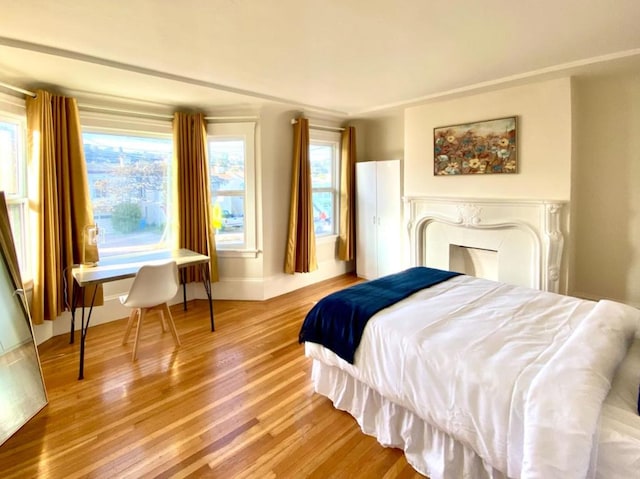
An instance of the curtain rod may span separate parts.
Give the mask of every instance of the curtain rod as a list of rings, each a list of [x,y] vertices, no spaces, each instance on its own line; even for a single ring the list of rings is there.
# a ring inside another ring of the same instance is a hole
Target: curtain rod
[[[159,114],[132,110],[107,107],[96,105],[78,103],[79,108],[98,110],[109,112],[130,114],[153,117],[171,120],[173,119],[173,115],[165,114]],[[207,121],[220,121],[224,120],[247,121],[254,121],[260,118],[256,116],[206,116],[203,118]]]
[[[343,131],[346,129],[341,127],[336,127],[320,125],[313,124],[309,123],[309,128],[313,129],[317,129],[335,131]],[[297,123],[297,119],[291,119],[291,123],[292,125]]]
[[[31,91],[27,90],[2,82],[0,82],[0,86],[4,87],[11,90],[22,93],[29,96],[36,97],[36,93]]]
[[[130,114],[172,120],[174,115],[160,114],[123,109],[113,108],[79,103],[77,107],[86,109],[99,110],[107,112]],[[260,118],[256,116],[205,116],[205,121],[220,121],[224,120],[247,121],[257,120]],[[0,87],[4,87],[11,90],[31,96],[35,98],[37,96],[36,93],[4,82],[0,82]]]
[[[115,108],[96,105],[78,103],[78,108],[85,109],[93,110],[97,110],[105,112],[117,113],[138,115],[157,118],[162,119],[172,119],[174,116],[166,114],[161,114],[146,112],[141,112],[133,110]]]
[[[79,108],[97,110],[116,113],[132,114],[137,115],[154,117],[156,118],[172,120],[174,115],[164,114],[159,114],[132,110],[107,107],[96,105],[85,104],[79,103]],[[255,121],[260,118],[257,116],[206,116],[203,118],[207,121],[220,121],[224,120],[241,121]]]

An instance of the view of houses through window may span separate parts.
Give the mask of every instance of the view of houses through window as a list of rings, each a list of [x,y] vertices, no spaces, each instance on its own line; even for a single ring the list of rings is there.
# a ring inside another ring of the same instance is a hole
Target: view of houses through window
[[[171,138],[160,136],[140,136],[84,131],[83,140],[90,194],[93,208],[94,219],[99,228],[99,249],[101,256],[105,256],[158,247],[169,247],[169,216],[171,211],[170,196],[170,168],[173,151]]]
[[[335,220],[337,215],[338,165],[339,138],[336,133],[321,132],[328,133],[317,138],[319,133],[315,132],[310,141],[309,156],[311,168],[313,213],[314,217],[314,228],[316,236],[324,236],[337,234],[337,225]]]
[[[216,248],[228,255],[251,255],[256,253],[256,204],[256,188],[255,122],[243,122],[225,123],[213,122],[208,124],[207,131],[209,166],[209,176],[211,196],[211,221],[216,233]]]
[[[210,185],[212,207],[211,212],[211,219],[212,225],[216,230],[216,244],[220,246],[244,244],[245,226],[245,142],[243,138],[220,138],[210,137],[208,142]]]

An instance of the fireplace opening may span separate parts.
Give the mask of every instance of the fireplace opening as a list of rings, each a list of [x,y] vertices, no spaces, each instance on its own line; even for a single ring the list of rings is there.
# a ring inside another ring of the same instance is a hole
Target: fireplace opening
[[[457,272],[476,277],[492,280],[498,280],[498,251],[490,249],[471,247],[454,244],[449,244],[449,269]]]

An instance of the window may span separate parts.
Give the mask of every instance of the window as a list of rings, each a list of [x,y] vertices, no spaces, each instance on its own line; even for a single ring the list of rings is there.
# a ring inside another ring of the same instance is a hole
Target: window
[[[254,122],[243,123],[213,124],[208,125],[208,148],[211,198],[211,218],[213,226],[216,230],[216,246],[219,251],[255,251],[256,246],[255,211],[255,189]]]
[[[170,247],[170,168],[173,152],[172,139],[168,135],[115,132],[86,129],[82,132],[89,187],[95,221],[99,228],[99,249],[101,256],[105,256],[149,249]]]
[[[13,236],[21,272],[24,278],[29,277],[27,233],[28,220],[27,215],[26,164],[25,144],[26,128],[24,120],[3,114],[0,118],[0,190],[5,192]]]
[[[339,153],[340,137],[338,133],[312,129],[309,148],[309,156],[311,169],[312,187],[312,197],[315,233],[317,237],[333,235],[337,234],[338,229],[337,220],[338,203],[339,159]]]

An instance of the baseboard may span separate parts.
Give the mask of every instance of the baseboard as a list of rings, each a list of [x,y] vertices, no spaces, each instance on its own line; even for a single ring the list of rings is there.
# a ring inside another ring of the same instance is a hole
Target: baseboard
[[[264,299],[276,297],[319,282],[345,274],[354,270],[352,262],[336,261],[327,261],[319,264],[318,270],[310,273],[283,274],[270,277],[264,280],[265,286]]]
[[[336,261],[321,262],[317,270],[311,273],[279,274],[264,278],[251,279],[243,278],[224,278],[217,282],[212,284],[212,295],[214,300],[236,300],[259,301],[268,299],[285,294],[310,285],[351,272],[354,268],[352,262]],[[206,299],[206,294],[201,283],[190,283],[188,287],[188,297],[199,299]]]

